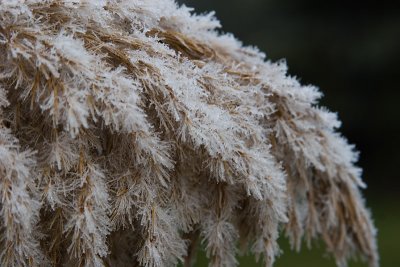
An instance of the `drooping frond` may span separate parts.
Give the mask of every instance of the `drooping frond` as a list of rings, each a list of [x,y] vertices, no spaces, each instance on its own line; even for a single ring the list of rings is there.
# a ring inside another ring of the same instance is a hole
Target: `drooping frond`
[[[359,256],[374,266],[378,266],[374,227],[359,191],[363,185],[358,168],[354,166],[357,156],[352,146],[335,131],[339,124],[334,114],[316,106],[320,93],[315,87],[304,86],[287,74],[285,62],[265,62],[265,55],[253,48],[244,47],[230,35],[222,35],[217,32],[220,23],[212,15],[193,15],[191,9],[168,0],[45,0],[0,0],[0,234],[0,261],[2,266],[175,266],[179,261],[191,266],[198,245],[202,243],[213,267],[237,265],[236,252],[250,249],[258,258],[262,257],[266,266],[271,266],[280,251],[277,242],[280,227],[284,228],[295,250],[303,241],[321,238],[340,266],[344,266],[350,257]]]

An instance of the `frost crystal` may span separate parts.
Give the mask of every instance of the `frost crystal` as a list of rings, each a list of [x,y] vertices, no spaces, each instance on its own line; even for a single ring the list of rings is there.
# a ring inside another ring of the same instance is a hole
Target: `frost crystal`
[[[294,249],[299,249],[303,240],[322,239],[339,266],[345,266],[349,258],[357,256],[378,267],[374,228],[359,191],[363,185],[359,169],[353,165],[358,155],[335,130],[340,124],[333,113],[316,106],[320,93],[315,87],[303,86],[295,79],[287,75],[286,63],[265,61],[263,54],[253,48],[244,47],[230,35],[220,35],[216,30],[220,25],[212,14],[197,16],[186,6],[179,7],[172,0],[68,0],[0,0],[0,266],[174,266],[179,262],[192,266],[199,243],[204,245],[211,266],[236,266],[236,252],[250,250],[270,267],[280,250],[277,244],[279,229],[283,228]]]

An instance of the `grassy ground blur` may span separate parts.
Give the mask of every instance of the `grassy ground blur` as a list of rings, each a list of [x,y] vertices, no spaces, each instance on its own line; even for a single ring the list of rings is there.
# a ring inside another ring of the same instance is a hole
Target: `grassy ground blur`
[[[400,266],[400,253],[398,250],[399,246],[400,228],[400,215],[397,201],[381,200],[374,201],[370,200],[368,202],[368,206],[371,207],[376,226],[378,229],[378,243],[382,267],[396,267]],[[286,239],[282,237],[280,240],[281,247],[284,252],[282,256],[276,260],[275,267],[290,267],[294,266],[299,267],[334,267],[336,266],[333,259],[324,253],[323,244],[317,248],[314,245],[314,249],[308,250],[305,245],[299,254],[290,250],[289,245]],[[256,263],[254,258],[250,255],[248,256],[240,257],[240,267],[260,267],[264,265]],[[195,265],[197,267],[207,266],[207,260],[203,251],[199,253],[198,259]],[[360,262],[350,262],[349,267],[367,267],[367,264]]]

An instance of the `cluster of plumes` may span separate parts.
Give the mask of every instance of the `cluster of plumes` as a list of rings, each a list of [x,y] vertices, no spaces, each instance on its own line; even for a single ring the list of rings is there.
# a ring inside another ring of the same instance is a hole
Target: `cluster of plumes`
[[[80,0],[0,0],[0,236],[0,266],[173,266],[180,262],[191,267],[199,246],[204,246],[212,267],[237,265],[236,253],[250,251],[270,266],[280,251],[276,241],[281,230],[287,235],[294,249],[300,249],[301,242],[322,239],[339,266],[345,266],[349,258],[360,257],[374,266],[378,265],[374,229],[358,188],[364,186],[360,179],[360,170],[352,165],[357,157],[352,148],[335,130],[339,125],[335,115],[315,105],[321,94],[314,86],[301,86],[297,79],[287,76],[285,62],[271,63],[255,48],[244,47],[230,35],[221,35],[216,30],[220,24],[212,15],[193,15],[188,7],[178,7],[172,0]]]

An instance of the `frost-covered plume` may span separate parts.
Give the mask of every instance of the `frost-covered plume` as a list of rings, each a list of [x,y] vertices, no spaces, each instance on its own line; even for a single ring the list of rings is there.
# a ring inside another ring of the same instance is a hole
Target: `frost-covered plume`
[[[285,62],[271,63],[257,49],[244,47],[230,35],[220,35],[217,30],[219,23],[212,14],[199,16],[169,0],[45,0],[0,0],[0,258],[1,266],[174,266],[181,261],[187,267],[194,263],[198,246],[203,246],[212,266],[236,266],[236,253],[250,251],[270,267],[280,250],[277,244],[280,229],[284,229],[294,249],[299,249],[303,240],[322,239],[339,266],[345,266],[349,258],[359,256],[373,266],[378,266],[374,227],[358,189],[363,186],[358,168],[354,166],[357,156],[353,149],[335,130],[339,125],[335,115],[315,105],[321,94],[316,88],[299,84],[297,80],[287,75]]]

